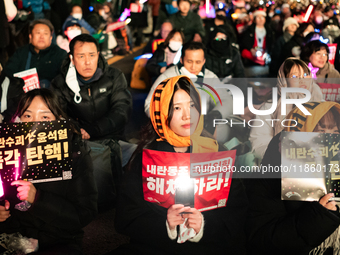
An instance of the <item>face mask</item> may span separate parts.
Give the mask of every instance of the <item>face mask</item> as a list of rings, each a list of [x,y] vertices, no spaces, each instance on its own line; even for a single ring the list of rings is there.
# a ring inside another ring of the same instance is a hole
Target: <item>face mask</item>
[[[318,24],[321,24],[323,21],[323,17],[322,16],[318,16],[315,18],[315,22]]]
[[[70,41],[77,36],[81,34],[81,30],[79,29],[73,29],[75,30],[71,30],[67,31],[67,36],[69,40]]]
[[[82,18],[82,14],[80,13],[76,13],[71,15],[76,19],[81,20]]]
[[[274,12],[270,12],[268,15],[269,17],[273,17],[274,16]]]
[[[227,18],[225,16],[221,15],[216,15],[216,18],[220,20],[224,20],[223,21]]]
[[[228,44],[227,40],[223,40],[217,41],[218,40],[213,40],[211,43],[212,49],[218,53],[223,54],[221,55],[225,55],[227,53],[228,47],[227,49],[228,45]]]
[[[169,47],[172,51],[176,51],[175,52],[179,50],[182,45],[182,43],[177,41],[169,41]]]

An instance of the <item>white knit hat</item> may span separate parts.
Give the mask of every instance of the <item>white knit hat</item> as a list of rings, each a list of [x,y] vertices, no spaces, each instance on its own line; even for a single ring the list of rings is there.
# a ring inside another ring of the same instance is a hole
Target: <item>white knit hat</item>
[[[299,25],[296,19],[292,17],[288,17],[284,22],[283,27],[283,31],[284,33],[286,29],[289,25],[293,24],[297,26],[298,28],[299,26]]]
[[[254,18],[259,15],[266,17],[267,15],[265,11],[261,10],[256,10],[253,14]]]
[[[281,11],[282,10],[285,8],[290,8],[290,5],[288,3],[284,3],[281,7]]]

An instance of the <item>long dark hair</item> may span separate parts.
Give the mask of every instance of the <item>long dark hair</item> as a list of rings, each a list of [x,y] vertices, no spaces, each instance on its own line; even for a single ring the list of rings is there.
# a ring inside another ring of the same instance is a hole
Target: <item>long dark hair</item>
[[[13,123],[17,116],[18,117],[20,118],[28,108],[31,104],[34,98],[38,96],[40,96],[46,104],[47,106],[51,111],[57,120],[59,120],[62,118],[66,119],[67,117],[66,115],[61,108],[57,97],[53,92],[48,89],[44,88],[40,88],[42,89],[35,89],[28,92],[23,95],[20,100],[18,105],[17,110],[12,119]]]
[[[174,91],[172,95],[169,105],[168,119],[166,124],[170,127],[171,118],[172,120],[174,110],[173,107],[173,100],[175,92],[181,89],[185,91],[190,97],[193,101],[195,107],[200,114],[201,110],[200,97],[197,91],[193,86],[188,80],[184,78],[180,78],[174,87]],[[140,141],[127,166],[128,171],[131,167],[132,163],[135,158],[137,154],[141,153],[144,148],[149,148],[150,144],[154,141],[159,137],[154,128],[150,120],[147,125],[143,127],[140,133]]]

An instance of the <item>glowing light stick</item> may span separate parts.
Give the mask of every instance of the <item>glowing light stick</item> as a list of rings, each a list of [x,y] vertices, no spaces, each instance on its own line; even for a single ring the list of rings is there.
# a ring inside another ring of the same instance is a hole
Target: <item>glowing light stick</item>
[[[312,6],[314,5],[309,5],[308,9],[307,10],[306,14],[303,20],[305,22],[307,22],[308,21],[310,16],[312,12],[314,7]]]

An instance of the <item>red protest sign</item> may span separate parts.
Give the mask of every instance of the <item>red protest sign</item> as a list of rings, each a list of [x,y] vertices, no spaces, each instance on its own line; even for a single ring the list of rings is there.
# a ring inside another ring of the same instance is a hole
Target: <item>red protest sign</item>
[[[235,162],[236,150],[212,153],[194,153],[196,154],[163,152],[150,150],[143,150],[143,163],[142,172],[144,200],[155,203],[163,207],[168,208],[175,203],[176,181],[179,177],[189,177],[191,172],[191,177],[195,178],[194,204],[196,209],[203,211],[226,206],[232,180],[232,172]]]
[[[334,65],[336,51],[337,45],[337,43],[332,43],[334,44],[327,44],[329,48],[329,58],[328,60],[330,64]]]
[[[40,88],[40,84],[36,68],[32,68],[18,73],[16,73],[12,76],[21,78],[24,80],[25,84],[24,88],[23,88],[25,92],[26,93],[31,90]]]
[[[332,101],[340,103],[340,84],[321,83],[320,83],[317,85],[319,85],[323,95],[323,99],[326,101]]]

